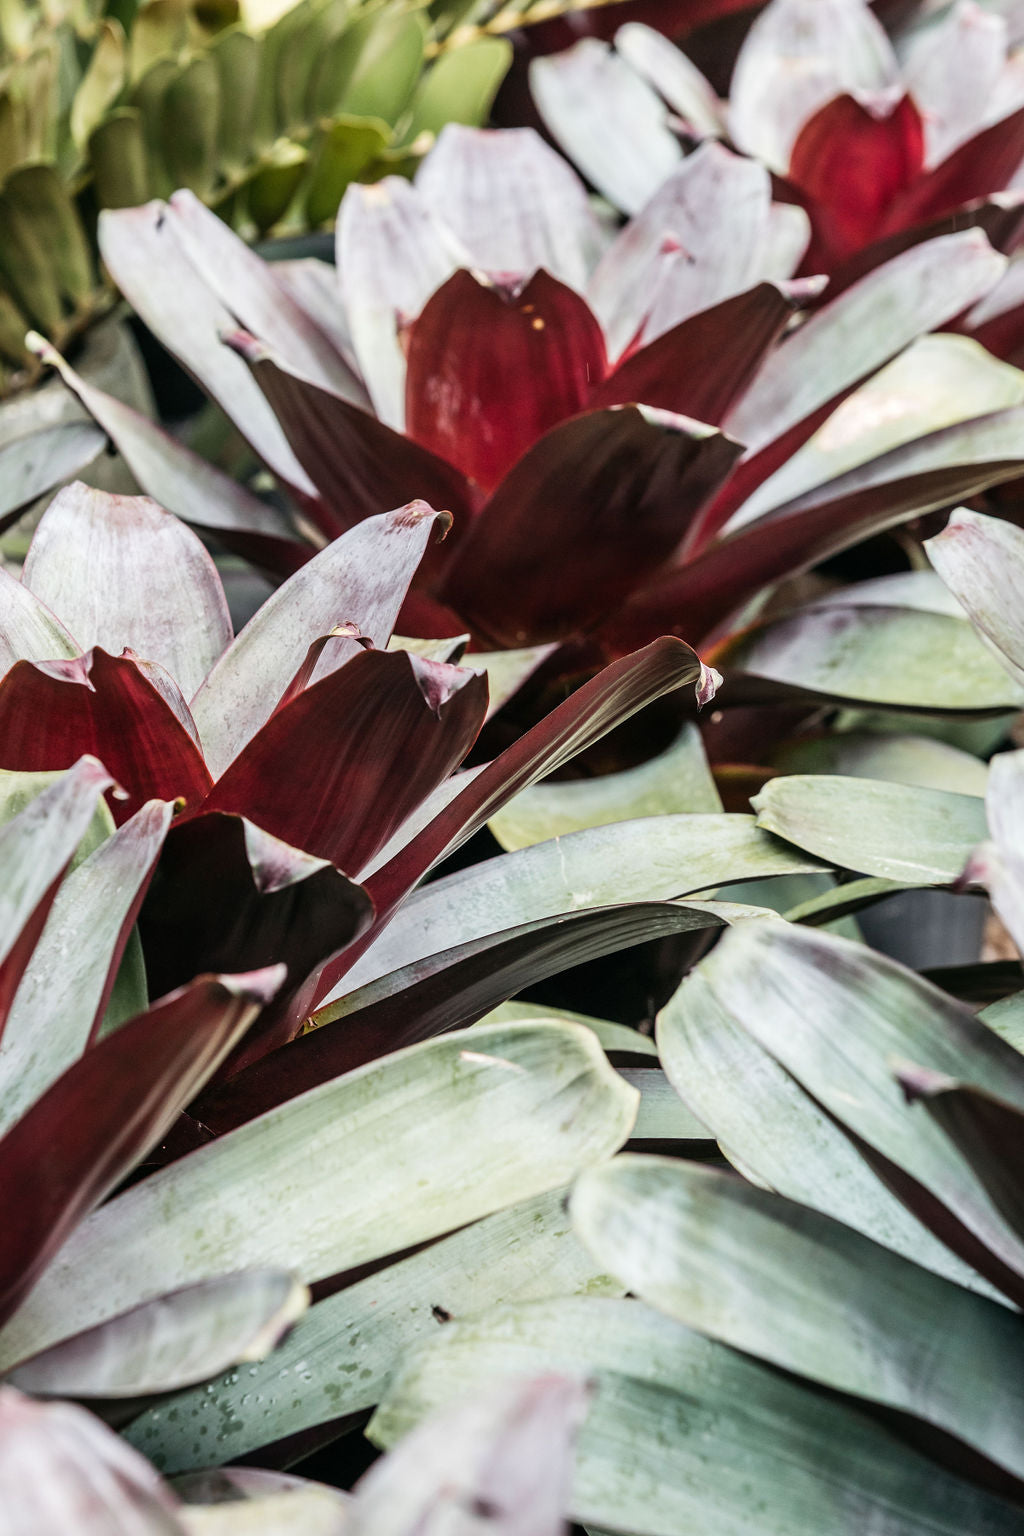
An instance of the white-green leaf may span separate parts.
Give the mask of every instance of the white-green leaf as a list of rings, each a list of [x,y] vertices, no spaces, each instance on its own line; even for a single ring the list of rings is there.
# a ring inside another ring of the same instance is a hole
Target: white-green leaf
[[[294,1269],[307,1283],[428,1240],[508,1205],[564,1184],[588,1163],[609,1155],[630,1135],[638,1095],[612,1070],[593,1035],[577,1025],[546,1023],[492,1027],[411,1047],[291,1100],[168,1167],[104,1205],[80,1226],[0,1337],[0,1361],[12,1362],[160,1293],[234,1269],[272,1265]]]

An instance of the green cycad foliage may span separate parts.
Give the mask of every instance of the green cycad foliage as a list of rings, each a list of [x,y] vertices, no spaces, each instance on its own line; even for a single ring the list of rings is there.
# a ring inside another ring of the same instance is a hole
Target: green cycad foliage
[[[245,28],[234,0],[112,0],[103,16],[89,0],[0,0],[0,371],[0,395],[33,380],[33,365],[23,346],[26,330],[37,328],[64,349],[112,300],[98,269],[93,234],[99,208],[132,206],[187,186],[248,237],[316,228],[331,222],[348,182],[410,172],[445,122],[481,123],[512,59],[506,39],[475,33],[444,43],[428,10],[416,0],[302,0],[259,36]]]

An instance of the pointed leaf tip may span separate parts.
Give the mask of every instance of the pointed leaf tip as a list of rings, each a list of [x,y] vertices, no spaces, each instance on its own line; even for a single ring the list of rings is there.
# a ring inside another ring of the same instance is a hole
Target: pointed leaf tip
[[[723,677],[715,668],[709,667],[702,663],[700,676],[695,689],[698,708],[703,709],[716,695],[717,691],[723,682]]]

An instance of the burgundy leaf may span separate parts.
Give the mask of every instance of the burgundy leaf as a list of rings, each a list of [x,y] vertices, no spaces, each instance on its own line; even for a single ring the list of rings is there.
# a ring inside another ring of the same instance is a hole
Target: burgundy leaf
[[[592,409],[632,402],[650,405],[718,426],[792,316],[794,306],[777,285],[765,282],[687,319],[633,353],[613,371],[591,398]]]
[[[879,233],[887,233],[906,225],[940,217],[970,200],[987,197],[1002,190],[1012,178],[1024,158],[1024,106],[991,125],[964,143],[927,175],[905,189],[889,206]]]
[[[96,759],[85,757],[59,780],[41,791],[18,815],[0,829],[0,861],[5,875],[0,901],[0,1030],[2,1035],[14,995],[41,933],[62,878],[95,813],[100,796],[113,783],[110,775]]]
[[[805,200],[812,218],[813,238],[801,270],[810,273],[819,273],[845,258],[883,232],[894,201],[920,175],[924,153],[923,125],[911,97],[905,95],[894,106],[887,100],[883,106],[866,105],[851,95],[838,95],[805,123],[794,143],[787,176]]]
[[[279,709],[238,756],[213,788],[205,809],[241,812],[286,843],[327,859],[338,868],[356,874],[420,802],[462,761],[482,725],[488,701],[485,676],[402,652],[363,651]]]
[[[67,768],[86,752],[103,760],[127,795],[111,803],[115,821],[124,822],[148,799],[183,799],[188,806],[198,806],[210,788],[211,780],[195,740],[132,656],[112,657],[98,646],[78,659],[45,663],[18,662],[0,682],[0,767],[25,771],[41,771]]]
[[[612,649],[627,650],[649,634],[675,630],[700,641],[757,592],[905,519],[971,497],[987,487],[1020,474],[1024,468],[1024,407],[1015,407],[935,431],[896,448],[779,507],[705,550],[695,559],[650,585],[608,623],[600,638]]]
[[[226,1073],[291,1039],[312,1007],[312,987],[324,963],[338,955],[369,926],[373,909],[365,892],[327,863],[277,840],[240,817],[212,813],[172,826],[139,920],[151,991],[160,996],[204,972],[239,971],[282,962],[288,977],[223,1068]]]
[[[338,962],[326,967],[316,995],[326,997],[391,916],[399,902],[435,863],[471,836],[515,794],[553,772],[652,701],[686,684],[694,684],[699,706],[713,698],[720,677],[704,666],[691,647],[666,636],[605,668],[489,764],[418,833],[367,879],[366,885],[377,910],[377,924]]]
[[[457,271],[429,300],[408,332],[406,391],[406,431],[422,445],[453,464],[485,491],[491,491],[537,438],[564,419],[585,409],[591,390],[604,378],[606,364],[602,331],[586,303],[577,293],[540,269],[519,293],[507,293],[466,271]]]
[[[334,538],[367,517],[421,498],[459,518],[467,517],[473,503],[470,489],[457,469],[339,396],[299,375],[246,332],[233,331],[224,340],[244,358],[288,436],[290,444],[321,496],[329,523],[323,530]]]
[[[1017,191],[997,192],[988,199],[976,199],[952,212],[881,237],[855,253],[831,274],[827,294],[829,302],[865,275],[915,245],[970,228],[982,228],[994,249],[1004,254],[1010,254],[1018,249],[1024,236],[1024,193]]]
[[[276,967],[241,976],[205,977],[160,1002],[85,1053],[47,1091],[0,1142],[0,1181],[5,1191],[5,1239],[0,1258],[0,1320],[6,1321],[75,1226],[160,1138],[283,981],[283,968]]]
[[[319,1084],[395,1050],[471,1024],[527,985],[534,985],[567,968],[663,936],[722,926],[723,918],[672,902],[639,902],[559,914],[463,944],[415,962],[347,996],[339,1006],[328,1006],[317,1021],[319,1026],[202,1095],[194,1111],[203,1123],[220,1134]]]
[[[722,485],[741,451],[740,445],[709,427],[665,412],[630,406],[588,413],[554,428],[515,466],[471,526],[457,551],[439,596],[499,646],[519,646],[561,639],[598,622],[667,560],[681,540],[693,515]]]
[[[313,645],[341,625],[353,624],[379,649],[387,648],[405,593],[430,543],[445,535],[450,520],[420,500],[359,523],[330,544],[270,595],[211,671],[191,704],[212,774],[219,775],[270,716]],[[314,677],[322,676],[357,652],[357,644],[331,644]]]

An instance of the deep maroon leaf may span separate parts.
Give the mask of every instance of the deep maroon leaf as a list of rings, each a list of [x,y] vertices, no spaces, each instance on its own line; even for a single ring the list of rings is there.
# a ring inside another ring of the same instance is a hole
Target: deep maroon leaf
[[[983,198],[1000,191],[1008,184],[1024,158],[1024,106],[991,125],[960,146],[928,175],[922,177],[891,202],[879,233],[884,234],[907,224],[914,224],[942,216],[973,199]]]
[[[221,1133],[298,1094],[397,1049],[473,1023],[527,985],[536,984],[561,971],[658,937],[720,927],[725,919],[675,902],[638,902],[562,914],[534,921],[427,957],[357,991],[325,1011],[318,1026],[202,1096],[193,1110],[202,1123]]]
[[[685,320],[626,358],[597,390],[590,401],[593,409],[631,402],[654,406],[716,425],[749,382],[762,359],[779,336],[794,310],[791,302],[776,284],[765,282]]]
[[[462,761],[482,725],[487,705],[487,683],[482,675],[401,652],[364,651],[280,708],[233,762],[214,787],[204,808],[242,813],[286,843],[330,860],[336,867],[356,875],[414,809]]]
[[[987,199],[976,199],[952,212],[881,237],[853,255],[831,274],[827,292],[829,301],[868,273],[915,245],[970,228],[981,228],[996,251],[1009,255],[1018,248],[1024,235],[1024,192],[1011,191],[997,193]]]
[[[207,972],[240,971],[280,962],[286,966],[287,978],[223,1069],[226,1073],[291,1039],[312,1007],[312,988],[324,963],[338,955],[369,926],[373,910],[366,892],[327,863],[277,840],[240,817],[208,813],[172,827],[139,920],[151,992],[160,995],[186,983],[194,975]]]
[[[249,739],[264,725],[299,670],[312,645],[342,625],[351,624],[381,650],[389,643],[407,589],[430,544],[445,534],[450,520],[423,502],[415,502],[361,522],[335,540],[270,595],[213,668],[191,704],[211,773],[220,775]],[[338,641],[324,648],[314,679],[343,664],[359,647]]]
[[[541,434],[585,408],[592,390],[607,371],[601,329],[584,299],[541,269],[518,293],[507,293],[467,271],[458,271],[434,294],[409,329],[406,384],[406,432],[419,443],[458,468],[484,491],[491,491]]]
[[[0,1142],[0,1182],[4,1191],[5,1239],[0,1256],[0,1319],[6,1321],[70,1232],[166,1130],[282,983],[284,971],[276,967],[241,976],[205,977],[160,1002],[90,1050],[66,1071]]]
[[[67,768],[85,753],[103,760],[127,796],[113,801],[111,808],[119,825],[150,799],[173,800],[180,797],[190,806],[198,806],[212,783],[197,745],[177,715],[132,656],[112,657],[99,647],[74,660],[43,663],[18,662],[0,682],[0,768],[40,771]]]
[[[440,596],[490,640],[507,647],[562,639],[596,623],[664,564],[682,538],[693,515],[723,483],[742,449],[725,435],[686,418],[647,408],[629,406],[588,413],[551,430],[513,469],[472,524],[455,555]]]
[[[291,445],[321,497],[329,524],[323,531],[334,538],[363,519],[421,498],[461,519],[467,517],[472,503],[471,491],[458,470],[339,396],[300,376],[245,331],[232,331],[224,340],[244,358],[286,432]]]
[[[695,685],[699,706],[710,701],[721,678],[705,667],[691,647],[665,636],[649,646],[608,666],[490,763],[418,833],[365,882],[377,911],[377,923],[341,960],[325,967],[316,996],[326,997],[391,916],[399,902],[435,863],[471,836],[516,793],[553,772],[655,699],[689,683]]]
[[[815,489],[742,528],[643,591],[606,626],[601,639],[624,651],[652,634],[673,630],[696,640],[703,638],[759,591],[909,517],[970,497],[988,486],[1020,474],[1024,466],[1024,407],[1016,407],[936,431],[895,449]]]
[[[818,273],[845,259],[882,232],[895,199],[920,175],[924,152],[923,128],[917,109],[909,96],[873,109],[850,95],[840,95],[828,103],[804,124],[794,144],[787,175],[805,200],[812,219],[813,238],[801,270]],[[969,190],[965,198],[987,189]]]

